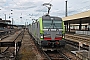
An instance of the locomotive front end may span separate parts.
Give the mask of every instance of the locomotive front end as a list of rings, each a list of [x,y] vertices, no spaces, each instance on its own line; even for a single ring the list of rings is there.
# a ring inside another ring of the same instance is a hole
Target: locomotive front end
[[[57,17],[45,16],[43,16],[42,19],[42,24],[43,28],[42,31],[43,29],[43,34],[41,34],[41,38],[43,39],[41,42],[41,46],[43,47],[52,48],[56,48],[60,47],[65,46],[64,35],[65,31],[64,28],[64,24],[61,18]]]

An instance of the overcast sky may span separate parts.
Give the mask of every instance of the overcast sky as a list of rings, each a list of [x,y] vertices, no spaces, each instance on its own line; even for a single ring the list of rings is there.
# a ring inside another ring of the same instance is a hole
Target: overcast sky
[[[24,22],[29,22],[27,24],[31,23],[33,18],[37,19],[42,16],[42,15],[47,13],[47,8],[44,6],[41,5],[44,3],[51,3],[53,5],[50,11],[50,15],[55,16],[61,17],[65,17],[65,0],[0,0],[0,19],[1,17],[4,21],[5,17],[5,13],[6,15],[6,19],[12,20],[10,19],[13,18],[14,20],[14,25],[21,25],[26,23]],[[90,10],[90,0],[67,0],[68,2],[68,16],[71,15],[79,13]],[[9,18],[10,15],[11,18]],[[12,10],[14,11],[11,11]],[[11,14],[12,13],[14,14]],[[20,18],[21,17],[23,18]]]

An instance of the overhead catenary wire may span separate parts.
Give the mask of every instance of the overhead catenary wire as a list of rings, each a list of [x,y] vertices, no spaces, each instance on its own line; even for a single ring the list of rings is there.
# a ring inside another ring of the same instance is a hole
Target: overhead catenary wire
[[[84,8],[90,7],[90,5],[86,6],[76,9],[74,10],[80,10]]]
[[[77,10],[79,10],[90,6],[85,6],[87,7],[83,7],[75,9],[74,11]],[[15,1],[11,0],[17,5],[18,7],[18,5]],[[43,7],[40,11],[43,11],[44,8]],[[50,0],[49,3],[50,3],[54,0]],[[80,1],[82,2],[80,4],[84,2],[84,1]],[[39,12],[38,12],[38,14],[42,14]],[[86,2],[90,2],[88,1],[86,1]],[[78,8],[78,3],[77,6]],[[20,7],[23,8],[25,7]],[[20,3],[20,2],[19,1],[19,3]],[[73,5],[72,4],[72,6],[73,6]],[[75,6],[76,6],[76,5],[75,4]],[[69,9],[69,8],[68,7],[68,9]]]
[[[17,3],[12,0],[15,4],[15,5],[19,6]],[[20,8],[26,9],[24,7],[19,8],[22,9]],[[19,3],[20,3],[20,2],[19,1]],[[42,10],[41,9],[41,11],[42,11]]]
[[[68,16],[69,15],[75,14],[80,12],[84,12],[82,11],[78,11],[85,8],[86,9],[88,9],[86,11],[89,9],[90,9],[89,7],[90,7],[90,5],[89,5],[87,6],[86,6],[79,8],[69,11],[71,10],[69,10],[71,8],[68,8]],[[89,3],[90,1],[81,1],[80,4],[84,3],[85,2]],[[57,14],[61,14],[60,13],[63,15],[65,15],[61,13],[65,13],[64,12],[60,12]],[[68,3],[71,4],[70,7],[73,7],[73,4],[72,3]],[[80,5],[77,5],[79,4],[75,5],[77,7]],[[72,13],[69,14],[69,12],[71,12],[72,11]],[[75,11],[76,11],[78,12],[73,12]],[[62,11],[62,10],[61,9],[61,11]],[[88,7],[88,8],[87,8],[87,7]]]
[[[22,9],[27,9],[31,7],[29,6],[26,8],[19,2],[19,4],[18,4],[13,0],[11,1],[14,2],[15,5],[19,7],[21,8],[19,9],[23,8]],[[22,6],[19,5],[20,3],[21,5]]]
[[[50,3],[54,0],[50,0],[50,2],[48,3]]]
[[[87,9],[84,11],[90,10],[90,8],[88,10],[87,7],[90,7],[90,6],[89,4],[88,6],[80,7],[82,8],[75,9],[72,11],[77,11],[78,14],[79,13],[83,12],[83,9]],[[76,14],[76,13],[72,12],[75,14]],[[70,15],[72,15],[71,13]],[[68,10],[68,12],[69,12],[69,11]]]
[[[18,6],[18,4],[12,0],[14,3],[14,4]]]
[[[79,5],[80,4],[85,3],[83,2],[87,3],[90,2],[90,1],[82,1],[78,2],[78,1],[76,2],[80,3],[75,5],[72,3],[71,4],[68,0],[68,4],[70,4],[72,8],[74,6],[79,7]]]
[[[18,0],[19,4],[18,4],[13,0],[11,1],[14,2],[15,5],[19,7],[24,9],[25,8],[21,6],[23,5],[19,6],[20,2]]]
[[[18,4],[12,0],[15,4],[16,5],[18,6]],[[53,1],[54,0],[50,0],[49,3]],[[43,11],[44,8],[40,10],[41,11]],[[38,12],[38,16],[40,13],[41,12]],[[23,8],[24,10],[24,7]]]
[[[49,3],[50,3],[54,0],[50,0]],[[43,8],[39,11],[43,11],[44,8]],[[40,14],[40,12],[37,13]]]
[[[90,9],[90,8],[86,8],[89,7],[90,7],[90,5],[85,6],[80,8],[77,8],[76,10],[76,8],[72,11],[77,11],[78,14],[79,9],[81,11],[83,9],[88,9],[86,10]],[[81,4],[85,2],[86,3],[90,2],[90,1],[82,1]],[[72,5],[70,7],[73,8],[73,5],[72,3],[68,3]],[[79,7],[80,3],[78,6],[78,4],[74,6],[75,7]],[[69,9],[71,8],[68,8],[68,13],[69,11]]]

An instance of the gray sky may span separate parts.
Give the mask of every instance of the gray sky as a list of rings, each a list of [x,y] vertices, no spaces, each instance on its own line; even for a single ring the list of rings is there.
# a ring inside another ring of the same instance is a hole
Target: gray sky
[[[5,13],[7,15],[7,19],[11,20],[12,17],[14,20],[14,24],[17,25],[25,24],[25,22],[28,22],[28,24],[32,22],[31,18],[32,19],[35,19],[33,18],[37,19],[42,16],[42,15],[47,13],[47,8],[44,6],[41,5],[44,3],[51,3],[53,5],[50,11],[50,15],[54,16],[63,17],[65,16],[65,0],[0,0],[0,10],[1,8],[0,13],[0,18],[5,19]],[[90,10],[90,0],[67,0],[68,2],[68,16],[71,15],[75,14],[89,10]],[[10,15],[11,18],[9,18]],[[20,18],[21,16],[22,18],[23,19]],[[12,10],[14,11],[11,11]],[[12,13],[14,14],[11,14]]]

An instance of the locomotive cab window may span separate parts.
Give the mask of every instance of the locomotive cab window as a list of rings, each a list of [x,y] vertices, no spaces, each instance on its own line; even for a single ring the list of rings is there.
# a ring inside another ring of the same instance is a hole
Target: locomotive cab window
[[[62,26],[62,21],[60,20],[43,20],[43,27],[44,29],[53,28],[53,29],[60,28],[61,30]]]

